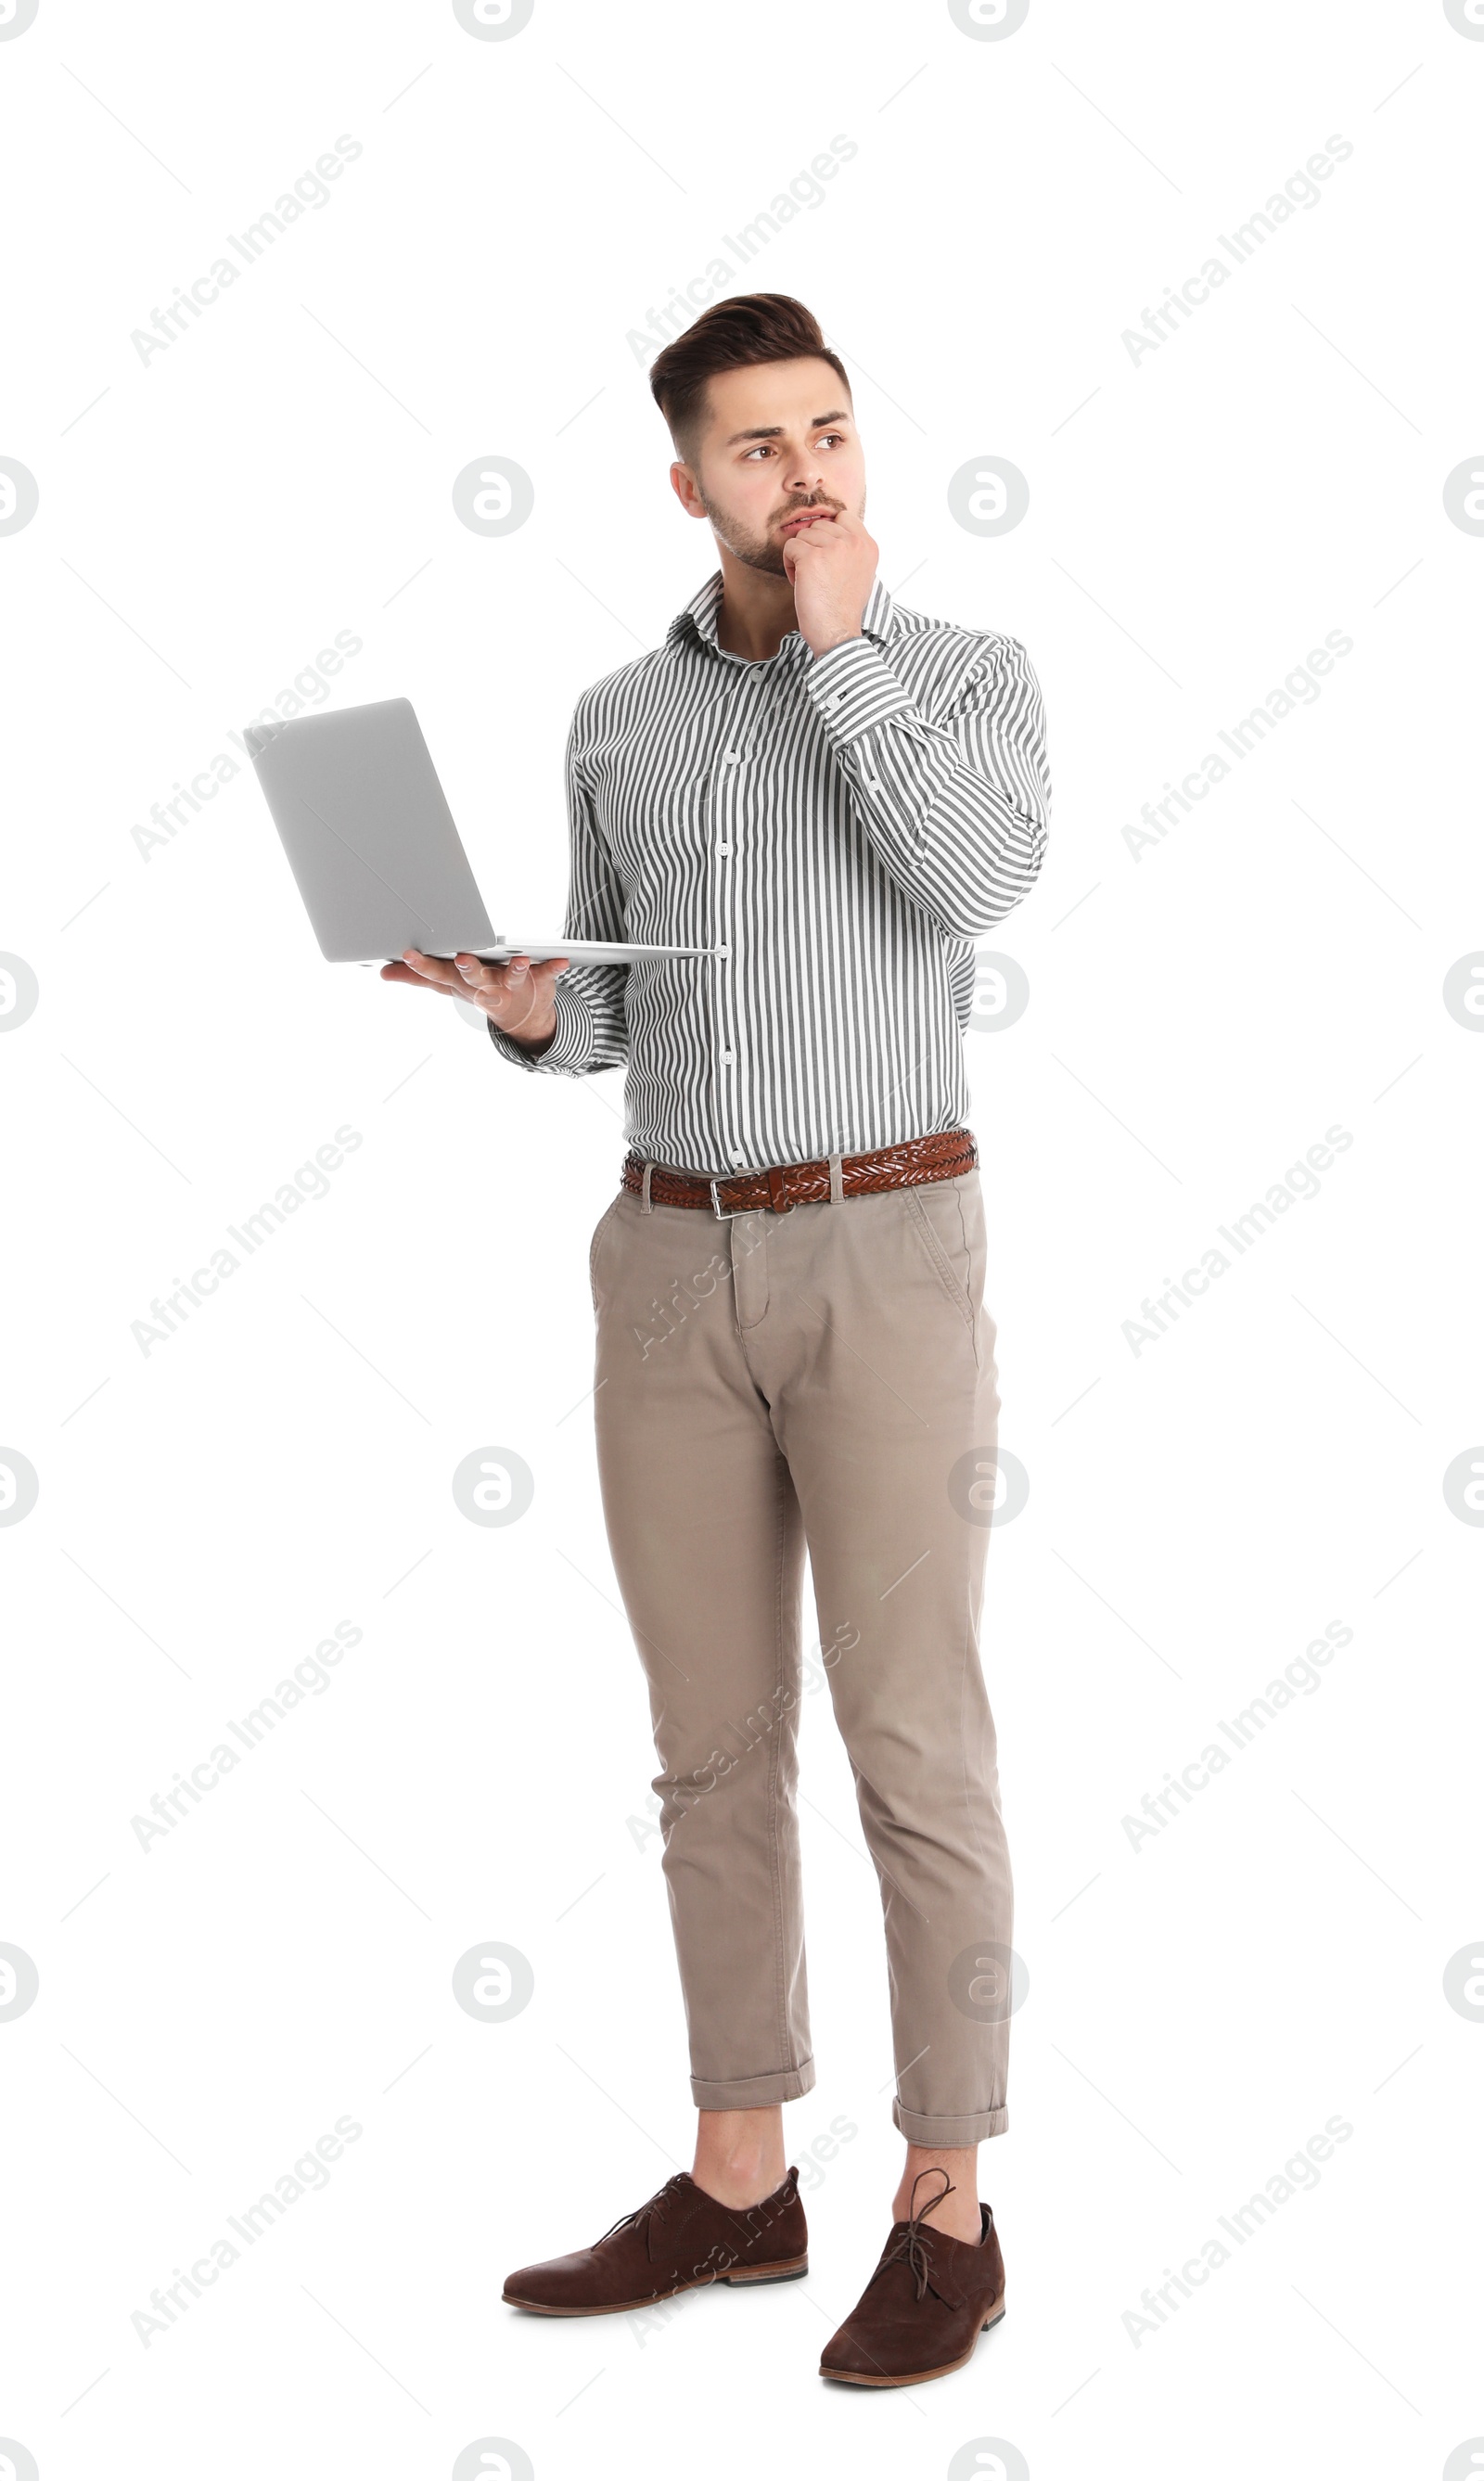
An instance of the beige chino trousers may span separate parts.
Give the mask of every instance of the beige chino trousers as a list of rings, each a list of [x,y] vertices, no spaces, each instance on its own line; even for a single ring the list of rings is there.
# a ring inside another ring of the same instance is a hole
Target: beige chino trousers
[[[999,1413],[992,1322],[981,1306],[987,1246],[978,1170],[946,1181],[720,1218],[620,1191],[594,1230],[589,1264],[596,1323],[595,1424],[605,1516],[615,1572],[650,1689],[667,1888],[689,2025],[693,2102],[715,2109],[778,2104],[813,2087],[796,1807],[803,1557],[807,1545],[823,1661],[882,1894],[898,2086],[892,2116],[906,2138],[929,2146],[968,2145],[1004,2130],[1012,1886],[999,1800],[995,1733],[976,1648]]]

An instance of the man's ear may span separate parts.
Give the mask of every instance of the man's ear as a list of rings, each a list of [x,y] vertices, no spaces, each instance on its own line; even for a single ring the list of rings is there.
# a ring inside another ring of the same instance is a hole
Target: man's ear
[[[668,469],[671,485],[687,513],[694,518],[704,517],[705,509],[690,468],[682,459],[675,459]]]

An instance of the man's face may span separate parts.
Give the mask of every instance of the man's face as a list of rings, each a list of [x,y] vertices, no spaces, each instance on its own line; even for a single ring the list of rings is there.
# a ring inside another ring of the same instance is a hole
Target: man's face
[[[865,462],[846,386],[827,362],[810,357],[747,367],[714,377],[707,385],[709,416],[690,461],[671,465],[672,482],[690,513],[708,518],[719,542],[746,566],[786,578],[783,544],[807,519],[803,511],[865,515]]]

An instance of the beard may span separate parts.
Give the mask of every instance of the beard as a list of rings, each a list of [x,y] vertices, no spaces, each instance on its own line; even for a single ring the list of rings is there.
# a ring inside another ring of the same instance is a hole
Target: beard
[[[696,486],[715,535],[740,562],[758,571],[788,579],[783,544],[773,539],[770,529],[756,535],[736,519],[729,519],[697,483]],[[779,510],[771,522],[774,526],[804,510],[819,509],[837,513],[843,510],[846,503],[821,495],[807,502],[794,503]],[[864,498],[861,509],[854,513],[864,515]]]

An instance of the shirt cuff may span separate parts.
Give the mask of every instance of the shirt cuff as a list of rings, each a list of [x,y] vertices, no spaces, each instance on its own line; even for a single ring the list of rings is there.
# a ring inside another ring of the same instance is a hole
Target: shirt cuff
[[[845,743],[895,715],[915,709],[915,702],[873,641],[864,635],[846,640],[815,660],[805,676],[805,686],[836,744]]]
[[[560,978],[552,994],[557,1025],[553,1040],[538,1054],[497,1027],[493,1019],[486,1018],[488,1032],[496,1050],[529,1071],[572,1068],[586,1058],[591,1046],[591,1030],[585,1007],[575,993],[565,988]]]

